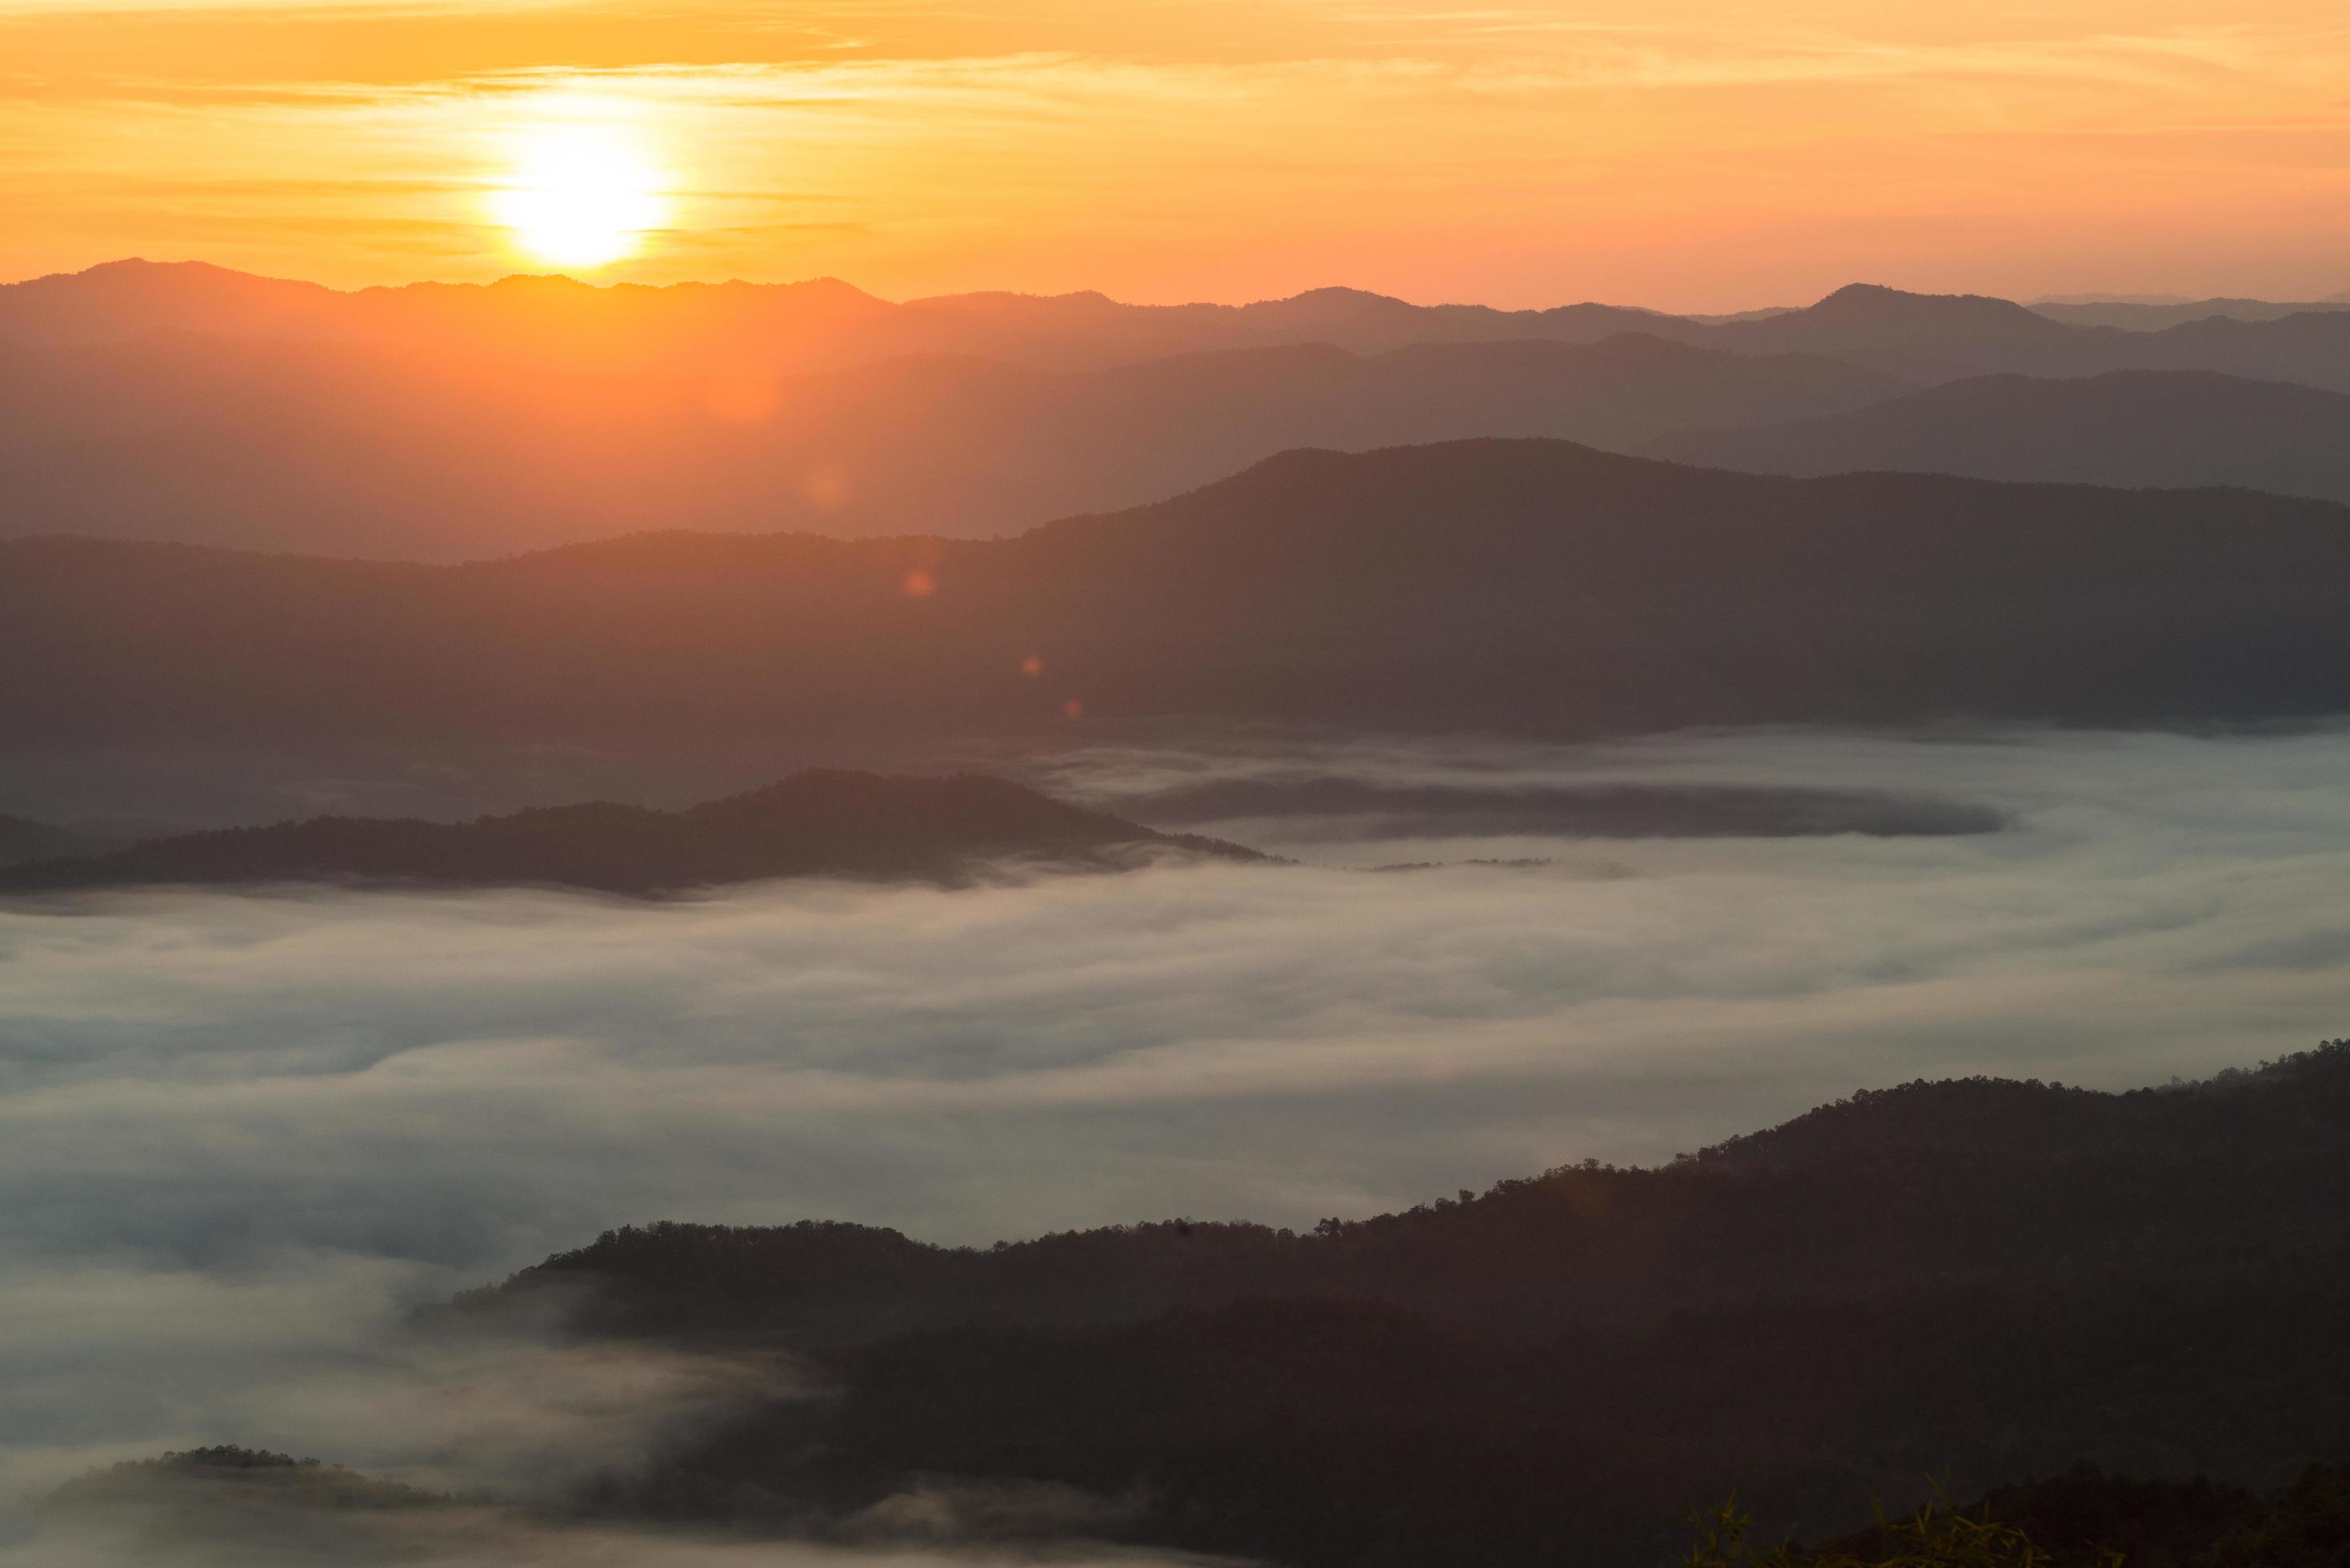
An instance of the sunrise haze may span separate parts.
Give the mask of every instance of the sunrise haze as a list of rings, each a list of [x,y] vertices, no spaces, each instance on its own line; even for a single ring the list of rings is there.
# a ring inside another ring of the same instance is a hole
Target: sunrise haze
[[[757,0],[0,0],[0,277],[25,277],[141,254],[348,286],[564,269],[603,281],[841,276],[891,297],[978,287],[1103,291],[1135,301],[1251,300],[1338,281],[1415,298],[1528,306],[1595,298],[1689,311],[1804,303],[1853,279],[2013,297],[2085,291],[2315,299],[2350,286],[2350,29],[2336,7],[2302,0],[2216,12],[2176,0],[1931,9],[1839,1],[1766,9],[1708,0],[1467,8],[1398,0],[1149,0],[1115,6],[1053,0],[987,7]]]

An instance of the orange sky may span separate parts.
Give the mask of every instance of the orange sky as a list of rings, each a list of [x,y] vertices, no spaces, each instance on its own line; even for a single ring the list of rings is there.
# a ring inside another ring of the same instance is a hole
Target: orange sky
[[[1528,305],[1592,298],[1700,310],[1803,301],[1849,280],[2022,296],[2091,290],[2308,297],[2350,289],[2350,15],[2338,0],[1948,5],[1609,0],[1571,5],[1373,0],[0,0],[0,279],[120,257],[191,258],[343,285],[547,269],[499,221],[523,147],[581,125],[629,149],[655,228],[595,278],[844,277],[892,297],[973,287],[1098,288],[1132,300],[1248,299],[1341,281],[1419,298]]]

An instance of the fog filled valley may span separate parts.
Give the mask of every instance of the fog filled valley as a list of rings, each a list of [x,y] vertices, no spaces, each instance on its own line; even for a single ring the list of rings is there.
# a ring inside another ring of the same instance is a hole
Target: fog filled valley
[[[2107,1102],[2098,1096],[2220,1075],[2312,1045],[2350,1002],[2338,907],[2350,734],[1748,732],[1568,746],[1366,735],[1325,742],[1228,729],[1114,740],[993,761],[1059,799],[1269,851],[1084,871],[1013,861],[974,882],[783,880],[643,899],[571,890],[290,882],[17,895],[0,913],[5,1031],[5,1475],[30,1497],[106,1463],[228,1442],[324,1458],[432,1502],[199,1501],[218,1479],[151,1476],[98,1513],[45,1503],[23,1518],[25,1560],[152,1561],[159,1540],[234,1562],[265,1539],[289,1561],[638,1561],[721,1562],[985,1550],[1068,1537],[1311,1562],[1430,1552],[1482,1518],[1481,1561],[1665,1551],[1690,1508],[1732,1489],[1813,1536],[1865,1523],[1871,1497],[1913,1501],[1929,1472],[1978,1490],[2092,1459],[2126,1474],[2199,1473],[2264,1488],[2344,1440],[2311,1362],[2339,1303],[2338,1056],[2268,1081]],[[2299,1318],[2262,1318],[2238,1361],[2089,1363],[2021,1445],[1933,1380],[2015,1352],[1960,1341],[1953,1314],[2037,1357],[2257,1297],[2282,1269]],[[1860,1106],[1653,1186],[1608,1170],[1521,1182],[1559,1166],[1655,1167],[1868,1088],[1980,1075],[2069,1085]],[[617,1225],[660,1220],[879,1227],[588,1251],[513,1299],[427,1311]],[[895,1236],[956,1246],[1184,1219],[1024,1252],[941,1253],[934,1278]],[[1493,1377],[1558,1390],[1582,1418],[1478,1393]],[[2230,1171],[2233,1116],[2262,1117],[2261,1175]],[[1796,1397],[1757,1366],[1826,1368],[1847,1379]],[[2315,1401],[2242,1407],[2291,1366]],[[1367,1485],[1391,1508],[1372,1536],[1340,1522]]]
[[[838,283],[594,287],[558,278],[339,291],[192,265],[123,263],[0,287],[0,1565],[960,1565],[1648,1566],[1688,1554],[1698,1512],[1736,1498],[1760,1551],[1785,1540],[1907,1562],[1870,1520],[1983,1500],[2068,1568],[2301,1568],[2350,1538],[2350,305],[2027,303],[1853,286],[1808,306],[1711,318],[1591,304],[1504,311],[1330,288],[1247,306],[1126,306],[1097,295],[883,299]]]

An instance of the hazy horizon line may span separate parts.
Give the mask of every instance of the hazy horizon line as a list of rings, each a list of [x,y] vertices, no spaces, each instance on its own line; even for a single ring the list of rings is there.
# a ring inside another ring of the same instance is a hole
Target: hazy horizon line
[[[489,289],[519,283],[561,283],[600,292],[633,289],[658,292],[693,288],[788,289],[834,285],[881,303],[902,306],[993,296],[1038,301],[1097,297],[1114,305],[1134,309],[1239,308],[1339,292],[1394,301],[1419,308],[1482,308],[1503,314],[1530,314],[1588,305],[1679,319],[1706,321],[1803,309],[1852,287],[1868,287],[1922,297],[1998,299],[2027,307],[2109,304],[2169,306],[2223,302],[2320,306],[2350,303],[2350,289],[2298,300],[2223,293],[2156,295],[2126,292],[2067,291],[2024,297],[1991,292],[1937,291],[1856,277],[1810,300],[1757,305],[1730,310],[1679,311],[1651,305],[1591,298],[1567,299],[1550,306],[1503,306],[1464,297],[1426,300],[1341,281],[1243,299],[1128,300],[1097,288],[1043,291],[986,286],[892,299],[833,273],[790,278],[719,277],[650,282],[621,276],[604,278],[559,270],[508,272],[485,280],[429,277],[343,286],[313,278],[249,270],[192,255],[163,259],[136,254],[106,258],[78,268],[0,279],[0,289],[79,276],[124,266],[197,267],[237,276],[317,289],[345,297],[414,288]]]

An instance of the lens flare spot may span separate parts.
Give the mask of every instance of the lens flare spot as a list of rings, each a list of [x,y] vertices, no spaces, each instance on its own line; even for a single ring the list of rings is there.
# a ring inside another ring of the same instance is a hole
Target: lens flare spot
[[[1072,720],[1082,718],[1085,709],[1083,701],[1076,697],[1070,697],[1062,703],[1062,711],[1065,718]]]
[[[1024,675],[1032,678],[1040,677],[1045,669],[1045,662],[1039,655],[1030,654],[1022,659],[1019,668]]]
[[[924,598],[931,596],[936,590],[937,584],[934,575],[925,568],[916,567],[907,572],[902,580],[902,590],[906,597],[913,598]]]

